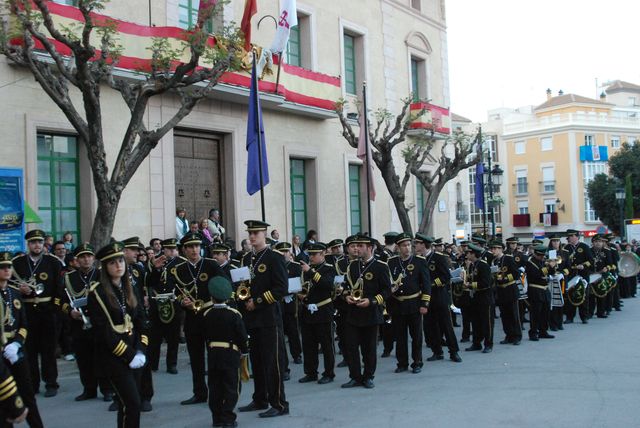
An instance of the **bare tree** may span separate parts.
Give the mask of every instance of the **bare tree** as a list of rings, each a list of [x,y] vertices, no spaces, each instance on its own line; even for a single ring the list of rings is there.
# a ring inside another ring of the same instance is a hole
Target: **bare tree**
[[[221,2],[202,11],[195,28],[185,32],[187,38],[181,49],[172,48],[167,39],[154,38],[151,47],[151,70],[136,80],[120,78],[113,72],[123,49],[118,43],[115,22],[93,14],[104,8],[105,0],[78,0],[78,7],[85,21],[71,26],[56,26],[46,0],[4,0],[12,17],[13,27],[9,27],[5,20],[2,52],[13,62],[27,68],[45,92],[61,110],[86,146],[98,203],[90,240],[97,247],[107,243],[112,233],[116,214],[122,193],[141,164],[162,138],[193,110],[196,104],[210,93],[224,72],[238,68],[241,55],[241,35],[237,29],[230,27],[215,35],[215,44],[210,44],[203,24],[221,10]],[[101,91],[105,85],[119,92],[130,112],[130,117],[110,176],[103,134],[103,115],[101,101]],[[155,129],[146,129],[144,118],[150,99],[168,93],[178,94],[181,104],[173,116]],[[63,55],[56,47],[55,41],[71,52],[70,56]],[[184,52],[190,53],[189,60],[173,65]],[[72,96],[76,89],[81,94],[81,102],[73,101]],[[91,41],[93,32],[101,44],[96,48]],[[36,49],[36,41],[41,46],[41,50]],[[201,59],[209,65],[203,68]]]
[[[395,116],[386,109],[379,109],[373,113],[375,123],[369,122],[369,141],[372,148],[372,158],[382,176],[392,200],[404,232],[413,233],[409,214],[414,204],[406,204],[406,189],[412,175],[416,177],[423,186],[427,195],[419,228],[420,233],[431,227],[432,215],[439,196],[446,183],[457,176],[459,172],[478,163],[480,159],[473,155],[477,142],[461,131],[457,131],[441,145],[439,158],[433,157],[432,153],[437,141],[433,133],[422,133],[410,135],[411,124],[424,113],[424,109],[412,115],[410,108],[413,98],[409,97],[402,101],[401,112]],[[357,148],[359,139],[345,113],[345,102],[342,100],[336,103],[336,110],[342,126],[342,134],[352,148]],[[401,154],[405,167],[402,176],[397,172],[392,151],[403,143]],[[435,163],[435,170],[422,170],[427,162]]]

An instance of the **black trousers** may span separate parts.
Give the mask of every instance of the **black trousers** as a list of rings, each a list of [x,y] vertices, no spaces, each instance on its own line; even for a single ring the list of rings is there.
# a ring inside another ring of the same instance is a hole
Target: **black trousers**
[[[58,343],[60,347],[61,353],[64,355],[71,354],[73,351],[72,346],[71,325],[71,321],[69,317],[61,312],[56,312],[57,322],[56,326],[57,328],[57,333]]]
[[[502,324],[506,340],[512,342],[521,340],[522,336],[522,330],[520,322],[519,305],[519,300],[514,300],[510,302],[503,302],[499,305]]]
[[[150,402],[154,394],[153,381],[152,376],[152,372],[151,367],[148,362],[139,370],[141,371],[140,378],[140,397],[142,401],[148,401]]]
[[[437,355],[443,354],[442,343],[441,337],[444,335],[450,353],[458,352],[459,348],[454,330],[451,316],[451,312],[448,306],[432,304],[429,308],[428,313],[424,317],[423,326],[424,324],[425,335],[429,337],[429,346],[433,353]],[[463,325],[464,323],[464,314],[463,316]]]
[[[81,324],[76,321],[72,321],[71,331],[73,352],[74,352],[79,372],[79,377],[85,393],[93,395],[97,393],[98,385],[103,394],[111,393],[112,389],[110,383],[106,378],[99,373],[97,351],[96,353],[95,332],[91,329],[87,330],[83,330]]]
[[[287,312],[283,312],[283,321],[284,333],[286,336],[288,341],[290,354],[293,359],[296,359],[300,357],[302,353],[302,348],[300,338],[300,334],[298,326],[298,319],[295,313]]]
[[[27,319],[29,332],[25,342],[25,348],[28,359],[31,374],[31,378],[34,392],[38,391],[40,386],[41,378],[44,382],[46,388],[58,388],[57,377],[58,377],[57,364],[55,355],[56,343],[56,326],[57,320],[56,313],[51,305],[46,306],[42,304],[36,305],[24,303],[26,307]]]
[[[408,333],[411,338],[411,353],[412,361],[411,368],[423,367],[422,350],[422,315],[419,312],[411,314],[393,314],[393,324],[394,336],[396,343],[396,351],[397,367],[406,368],[409,366],[408,357]]]
[[[585,298],[583,303],[578,307],[575,306],[566,300],[565,305],[565,313],[568,320],[573,321],[576,315],[576,312],[578,312],[580,319],[584,321],[588,320],[589,316],[589,298]]]
[[[547,334],[549,326],[550,302],[550,294],[548,290],[537,289],[530,287],[528,292],[530,307],[530,322],[529,337],[532,338]]]
[[[394,346],[394,341],[395,331],[393,326],[394,320],[386,315],[385,318],[385,322],[380,325],[380,333],[382,338],[383,346],[383,353],[392,353]]]
[[[187,349],[190,359],[190,364],[192,375],[193,395],[199,398],[204,398],[208,397],[208,390],[205,381],[205,349],[206,341],[204,333],[202,316],[192,313],[187,313],[185,319],[184,330],[186,339]]]
[[[236,357],[237,363],[232,367],[226,367],[216,364],[215,358],[213,354],[214,351],[210,351],[208,361],[208,379],[209,397],[208,404],[211,411],[214,424],[232,424],[236,419],[236,414],[234,410],[237,404],[240,392],[239,367],[239,358]],[[232,350],[217,350],[214,352],[237,352]]]
[[[283,340],[280,336],[280,328],[276,325],[271,327],[253,328],[248,330],[250,353],[250,359],[253,371],[254,387],[253,401],[259,405],[270,404],[274,409],[281,410],[288,408],[289,404],[286,400],[283,379],[283,374],[281,365],[280,344]]]
[[[561,329],[563,325],[563,319],[564,307],[553,307],[550,311],[549,320],[549,324],[550,328],[554,329]]]
[[[8,368],[16,383],[17,388],[25,406],[29,409],[26,420],[31,428],[44,427],[36,401],[27,360],[23,357],[14,364],[13,365],[6,359],[4,359],[4,363]],[[5,427],[14,426],[3,419],[0,423],[0,426]]]
[[[322,349],[324,368],[322,376],[326,376],[331,378],[335,378],[335,355],[332,322],[322,323],[307,323],[303,322],[300,324],[302,335],[302,340],[304,368],[304,374],[315,377],[318,373],[319,360],[318,353],[318,345]]]
[[[148,352],[149,360],[149,364],[152,370],[158,370],[162,343],[165,339],[167,343],[166,364],[166,368],[176,367],[177,363],[180,332],[180,319],[176,314],[169,324],[162,322],[155,311],[152,311],[152,325],[150,333]]]
[[[476,302],[472,302],[470,308],[472,313],[471,318],[472,318],[473,340],[474,345],[483,345],[490,348],[493,346],[493,324],[494,322],[492,308],[491,304]]]
[[[141,369],[133,370],[128,368],[125,363],[117,362],[123,364],[120,369],[112,371],[109,377],[116,395],[116,403],[118,403],[117,424],[117,428],[139,428],[140,424],[140,413],[141,405],[139,392],[141,373]]]
[[[377,362],[376,353],[376,349],[378,330],[379,326],[375,324],[366,326],[355,326],[347,321],[346,330],[346,347],[348,356],[349,372],[350,378],[358,382],[374,378]],[[364,367],[363,372],[361,369],[361,354]]]
[[[469,305],[464,307],[460,308],[462,317],[462,329],[461,338],[467,340],[471,337],[472,331],[472,320],[473,310]]]

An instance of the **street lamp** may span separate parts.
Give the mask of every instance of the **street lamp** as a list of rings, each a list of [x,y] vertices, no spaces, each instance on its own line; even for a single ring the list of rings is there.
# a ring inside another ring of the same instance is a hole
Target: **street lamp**
[[[492,239],[495,239],[496,232],[495,211],[496,202],[494,200],[494,192],[499,193],[500,185],[502,184],[502,180],[504,171],[500,167],[497,163],[492,169],[491,166],[491,155],[489,152],[488,161],[487,177],[489,192],[490,218],[492,230]]]
[[[624,240],[625,231],[624,224],[624,204],[626,193],[624,188],[617,188],[615,194],[617,202],[618,201],[620,217],[620,235],[622,240]]]

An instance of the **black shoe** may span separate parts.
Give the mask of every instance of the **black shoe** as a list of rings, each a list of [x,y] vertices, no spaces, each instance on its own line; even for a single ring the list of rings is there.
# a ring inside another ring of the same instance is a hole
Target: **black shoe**
[[[180,336],[179,341],[180,344],[186,344],[186,337],[184,336]]]
[[[275,408],[271,408],[265,412],[259,413],[259,417],[263,418],[274,417],[285,415],[289,414],[289,409],[285,408],[281,410],[279,410]]]
[[[455,323],[454,322],[453,327],[459,327],[461,326],[457,323]]]
[[[484,347],[484,350],[483,348],[482,353],[491,353],[492,351],[492,347]]]
[[[460,343],[466,343],[470,341],[470,339],[468,338],[462,338],[460,341]]]
[[[57,388],[53,388],[49,387],[45,389],[44,397],[53,397],[57,395]]]
[[[238,426],[237,420],[232,422],[225,423],[219,426],[227,428],[234,428]]]
[[[284,381],[289,381],[290,379],[290,374],[289,372],[285,372],[284,374],[283,372],[282,379]]]
[[[501,341],[498,343],[505,345],[505,344],[509,344],[513,342],[512,341],[507,339],[505,339]]]
[[[113,401],[113,394],[109,392],[110,393],[105,393],[103,396],[103,401],[105,402],[109,402]]]
[[[465,349],[465,351],[478,351],[482,350],[482,346],[478,345],[473,345]]]
[[[521,340],[517,339],[511,343],[516,346],[517,346],[521,344]]]
[[[248,412],[253,411],[264,410],[269,408],[268,404],[264,404],[262,405],[258,404],[253,401],[246,406],[242,406],[238,408],[239,413],[240,412]]]
[[[294,364],[302,364],[302,362],[303,362],[301,357],[297,357],[293,359]]]
[[[318,376],[316,375],[313,376],[309,375],[305,375],[305,376],[299,379],[298,382],[301,383],[306,383],[313,382],[318,380]]]
[[[333,382],[333,377],[326,376],[322,376],[318,381],[317,383],[320,384],[327,384]]]
[[[461,363],[463,361],[457,352],[454,353],[450,353],[450,360],[457,363]]]
[[[559,330],[555,327],[550,327],[550,330],[555,332]]]
[[[397,367],[394,372],[396,373],[400,373],[408,371],[408,367]]]
[[[113,401],[107,410],[111,412],[119,410],[118,409],[118,403],[115,401]]]
[[[189,405],[201,403],[205,403],[207,401],[207,397],[198,397],[194,395],[190,398],[186,400],[180,402],[181,405]]]
[[[350,388],[363,386],[362,383],[352,379],[350,381],[346,383],[341,385],[341,388]]]
[[[141,412],[148,412],[152,411],[152,406],[149,400],[143,400],[141,403]]]
[[[568,319],[563,323],[568,324],[572,324],[574,322],[573,319]]]
[[[584,324],[588,324],[588,320],[586,319],[585,319],[581,321],[583,325]]]
[[[564,330],[564,328],[561,324],[558,328],[558,330],[562,330],[560,331]]]
[[[421,372],[422,370],[422,368],[418,366],[419,367],[416,367],[412,368],[412,372],[413,374],[417,374]]]
[[[341,368],[346,367],[348,366],[347,362],[344,360],[341,361],[341,362],[337,364],[337,367]]]
[[[381,356],[381,358],[386,358],[390,356],[390,351],[384,351]]]
[[[178,371],[176,367],[174,366],[172,366],[167,368],[167,373],[172,374],[178,374]]]
[[[371,379],[367,379],[363,381],[363,384],[364,388],[371,389],[375,387],[375,386],[372,380]]]
[[[530,336],[529,339],[531,341],[539,341],[539,338],[536,336]]]
[[[225,423],[224,422],[216,421],[218,422],[213,422],[212,426],[215,427],[221,427],[225,426]]]
[[[540,334],[539,337],[541,339],[552,339],[556,337],[547,333],[543,334]]]
[[[603,318],[608,318],[608,315],[597,315],[597,318],[601,318],[605,319]]]
[[[80,401],[83,401],[96,398],[97,397],[97,393],[91,393],[84,392],[73,399],[78,402]]]
[[[433,362],[431,361],[443,360],[444,358],[443,354],[433,354],[432,356],[426,359],[426,361]]]
[[[619,308],[614,308],[616,312],[617,311],[621,311],[622,309],[618,307]]]

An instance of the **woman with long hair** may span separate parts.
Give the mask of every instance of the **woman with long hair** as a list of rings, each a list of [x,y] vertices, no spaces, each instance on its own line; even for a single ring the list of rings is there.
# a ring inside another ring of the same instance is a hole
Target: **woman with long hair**
[[[88,299],[88,304],[92,324],[95,331],[98,353],[102,358],[101,364],[105,367],[105,372],[114,389],[118,406],[117,424],[118,428],[137,428],[140,424],[140,406],[139,386],[141,369],[146,362],[145,354],[149,339],[142,333],[143,313],[128,275],[123,253],[124,245],[119,242],[113,242],[99,250],[96,255],[101,263],[100,281],[92,283]]]

